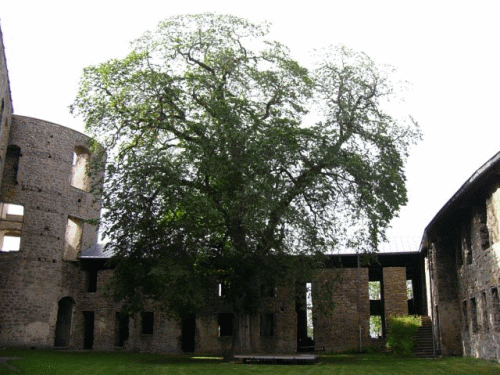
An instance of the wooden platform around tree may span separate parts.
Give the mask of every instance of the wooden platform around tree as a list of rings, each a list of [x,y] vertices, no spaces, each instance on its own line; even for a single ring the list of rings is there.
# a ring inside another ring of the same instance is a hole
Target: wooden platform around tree
[[[234,358],[242,363],[249,363],[251,362],[279,364],[288,363],[313,363],[317,362],[318,358],[317,356],[308,354],[302,355],[235,355]]]

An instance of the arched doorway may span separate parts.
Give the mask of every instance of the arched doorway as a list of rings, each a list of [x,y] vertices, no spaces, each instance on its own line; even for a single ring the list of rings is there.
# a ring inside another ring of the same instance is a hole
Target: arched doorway
[[[58,306],[57,322],[56,325],[54,347],[68,347],[70,342],[71,329],[74,301],[71,297],[64,297],[59,301]]]

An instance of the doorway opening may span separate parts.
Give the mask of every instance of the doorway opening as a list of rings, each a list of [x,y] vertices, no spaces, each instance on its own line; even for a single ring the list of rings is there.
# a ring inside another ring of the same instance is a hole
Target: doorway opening
[[[58,312],[56,325],[54,347],[68,347],[70,343],[71,331],[72,319],[74,303],[73,299],[70,297],[64,297],[59,301],[58,306]]]

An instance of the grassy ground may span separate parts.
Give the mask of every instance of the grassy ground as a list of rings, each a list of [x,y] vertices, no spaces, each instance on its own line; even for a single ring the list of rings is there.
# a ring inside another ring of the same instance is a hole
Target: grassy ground
[[[0,357],[23,357],[0,364],[0,374],[14,374],[18,373],[31,375],[74,374],[90,375],[97,374],[109,375],[120,374],[145,374],[149,375],[164,374],[282,374],[294,375],[325,374],[331,375],[350,374],[362,375],[394,374],[416,374],[420,375],[435,374],[452,375],[467,374],[500,374],[500,363],[468,358],[419,359],[404,359],[382,354],[368,355],[346,355],[338,354],[321,356],[320,363],[312,365],[277,365],[243,364],[224,362],[218,357],[159,355],[147,354],[83,352],[10,350],[0,351]]]

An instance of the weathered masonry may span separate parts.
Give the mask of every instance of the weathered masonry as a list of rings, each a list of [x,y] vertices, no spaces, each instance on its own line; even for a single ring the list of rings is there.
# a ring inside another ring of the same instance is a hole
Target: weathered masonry
[[[222,285],[214,284],[214,303],[204,311],[178,322],[169,320],[161,309],[151,303],[143,311],[132,316],[122,314],[120,305],[104,295],[103,288],[113,271],[108,266],[108,257],[97,242],[97,230],[86,220],[100,217],[100,203],[90,192],[91,179],[88,174],[88,166],[94,156],[88,147],[88,137],[70,129],[46,121],[14,114],[11,98],[6,60],[0,31],[0,340],[0,346],[53,347],[81,349],[163,352],[225,352],[232,344],[234,314],[230,306],[224,305]],[[315,350],[340,351],[370,344],[372,337],[385,336],[387,316],[394,314],[426,314],[425,285],[421,256],[417,252],[405,254],[382,254],[370,265],[360,262],[356,255],[332,256],[326,260],[328,266],[306,285],[262,287],[260,312],[248,319],[248,330],[253,352],[284,353]],[[316,293],[326,280],[336,280],[333,304],[336,308],[326,311],[318,308],[322,302]],[[478,293],[467,297],[467,309],[498,300],[497,290],[482,290]],[[483,218],[470,223],[475,229]],[[497,329],[492,326],[489,335]]]
[[[429,310],[433,320],[435,337],[445,354],[464,355],[500,360],[500,303],[499,299],[500,277],[500,152],[477,170],[451,198],[432,220],[425,230],[421,248],[422,253],[426,258],[428,283],[430,288],[429,299]]]
[[[331,256],[327,262],[327,267],[319,272],[309,285],[296,285],[295,290],[281,286],[261,289],[261,311],[250,318],[248,324],[253,352],[278,353],[293,353],[299,351],[342,351],[372,344],[373,337],[384,336],[386,332],[386,320],[390,315],[411,314],[425,314],[426,305],[422,259],[419,253],[379,254],[371,264],[358,266],[358,257],[354,255]],[[79,261],[81,270],[73,324],[74,339],[70,347],[103,350],[125,350],[159,352],[214,352],[223,353],[231,348],[234,316],[231,306],[224,305],[222,285],[213,284],[214,303],[210,308],[180,322],[170,322],[161,310],[151,303],[144,311],[129,317],[120,315],[120,305],[105,297],[102,288],[114,271],[107,266],[108,256],[103,252],[101,244],[83,250]],[[314,291],[325,279],[336,280],[334,298],[335,308],[325,313],[319,309]],[[369,283],[379,283],[379,297],[375,300],[369,300]],[[379,332],[371,332],[370,321],[371,316],[381,316],[381,327]],[[313,291],[311,299],[307,297],[310,287]]]
[[[81,272],[77,260],[81,250],[97,242],[97,229],[84,222],[85,219],[99,218],[100,206],[89,192],[89,181],[85,171],[90,155],[87,146],[88,137],[70,129],[45,121],[13,114],[6,60],[0,31],[0,239],[0,344],[38,346],[69,345],[72,327],[71,322],[78,286],[77,281]]]

